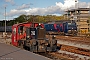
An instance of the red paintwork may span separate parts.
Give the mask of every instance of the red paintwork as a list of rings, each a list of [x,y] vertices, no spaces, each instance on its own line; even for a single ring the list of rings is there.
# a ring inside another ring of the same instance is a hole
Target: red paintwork
[[[33,24],[31,23],[18,23],[20,24],[16,24],[12,26],[12,44],[15,46],[18,46],[18,40],[22,39],[22,38],[26,37],[26,33],[24,33],[20,35],[18,32],[19,25],[20,26],[29,27]],[[16,30],[16,31],[15,35],[13,31]]]
[[[61,31],[56,27],[57,25],[58,24],[54,24],[54,28],[59,32]]]
[[[31,22],[29,23],[24,23],[14,24],[12,27],[12,45],[17,46],[18,46],[18,40],[19,40],[26,37],[26,32],[20,35],[18,32],[20,26],[28,27],[32,27],[32,23]],[[34,23],[34,27],[37,27],[39,24],[38,23]],[[16,30],[16,33],[14,35],[14,30]],[[45,25],[42,24],[41,26],[43,27]],[[24,31],[26,31],[25,28]]]
[[[54,24],[54,27],[57,31],[57,29],[56,25],[58,24]]]
[[[34,27],[36,28],[39,24],[38,23],[34,23]]]
[[[44,28],[44,24],[41,24],[42,28]]]
[[[54,28],[59,32],[60,32],[60,29],[56,27],[57,25],[58,24],[54,24]],[[63,31],[64,27],[63,29],[63,24],[61,22],[60,27]]]
[[[64,30],[63,23],[61,23],[60,26],[62,28],[62,32]]]
[[[36,28],[39,24],[40,23],[34,23],[34,27]],[[40,24],[41,27],[44,28],[44,24]]]

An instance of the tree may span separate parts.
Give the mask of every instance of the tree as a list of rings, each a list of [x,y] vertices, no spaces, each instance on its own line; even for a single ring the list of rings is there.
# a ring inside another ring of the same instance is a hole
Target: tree
[[[27,22],[32,22],[45,23],[51,21],[64,20],[64,16],[62,15],[63,16],[50,15],[43,16],[37,15],[20,15],[19,17],[15,18],[6,25],[10,25],[9,26],[17,23],[18,22],[19,23],[26,22],[29,21]]]
[[[27,15],[23,15],[19,16],[17,19],[16,17],[16,22],[23,23],[21,22],[26,22],[25,18],[26,16]]]

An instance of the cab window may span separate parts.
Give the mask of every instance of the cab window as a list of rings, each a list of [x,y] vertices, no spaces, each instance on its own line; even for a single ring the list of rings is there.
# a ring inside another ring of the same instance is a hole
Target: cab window
[[[14,28],[13,30],[14,36],[16,33],[16,28]]]
[[[23,34],[23,26],[19,26],[18,31],[19,34]]]

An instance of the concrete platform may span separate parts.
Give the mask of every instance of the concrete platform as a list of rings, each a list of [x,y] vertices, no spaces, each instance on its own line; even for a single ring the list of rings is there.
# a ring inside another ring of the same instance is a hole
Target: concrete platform
[[[43,56],[38,55],[33,53],[19,48],[9,45],[2,43],[0,43],[0,60],[50,60],[50,59]]]

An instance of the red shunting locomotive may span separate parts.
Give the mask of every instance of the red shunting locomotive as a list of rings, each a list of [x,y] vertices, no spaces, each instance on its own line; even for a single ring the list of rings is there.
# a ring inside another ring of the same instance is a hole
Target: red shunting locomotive
[[[46,31],[43,24],[35,23],[19,23],[21,24],[16,24],[12,26],[12,44],[15,46],[22,48],[27,48],[32,52],[45,52],[50,51],[48,52],[56,51],[57,45],[57,41],[54,37],[54,35],[51,39],[47,38],[46,37]]]

